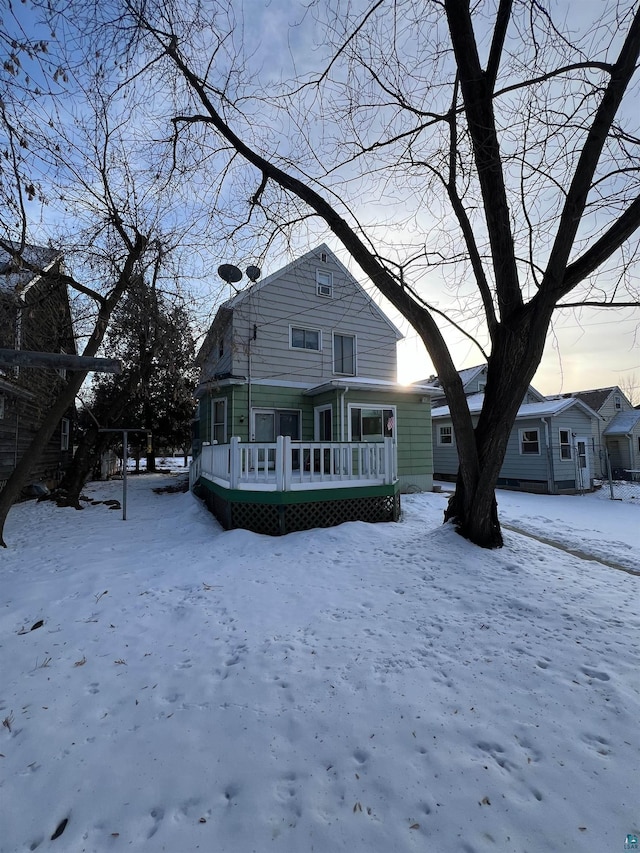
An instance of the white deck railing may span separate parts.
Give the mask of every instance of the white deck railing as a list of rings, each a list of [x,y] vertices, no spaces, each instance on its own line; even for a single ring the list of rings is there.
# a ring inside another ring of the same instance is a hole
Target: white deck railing
[[[190,470],[191,486],[202,476],[226,488],[274,491],[292,491],[306,489],[338,488],[359,485],[392,484],[397,480],[397,471],[395,447],[390,437],[379,443],[350,442],[346,443],[293,441],[288,437],[280,436],[275,443],[244,443],[233,437],[228,445],[203,445],[200,456],[193,461]]]

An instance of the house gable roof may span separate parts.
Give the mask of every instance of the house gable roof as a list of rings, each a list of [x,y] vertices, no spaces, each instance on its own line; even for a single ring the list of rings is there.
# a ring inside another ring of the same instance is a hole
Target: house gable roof
[[[219,328],[218,317],[219,312],[227,311],[227,317],[231,317],[233,310],[241,304],[250,296],[268,287],[286,274],[308,262],[318,258],[324,252],[340,270],[350,284],[358,288],[374,313],[392,330],[397,340],[403,339],[404,335],[392,322],[364,288],[339,260],[326,244],[323,243],[261,280],[241,290],[221,305],[215,318],[212,326],[204,341],[198,356],[200,362],[205,358],[213,343],[212,330]]]
[[[0,292],[18,294],[24,291],[39,278],[40,274],[24,267],[20,261],[0,247]],[[51,248],[32,245],[25,245],[21,253],[21,257],[26,263],[43,271],[49,270],[63,256],[60,251]],[[12,243],[17,253],[20,248],[19,244]]]
[[[463,369],[458,372],[464,388],[480,375],[479,374],[487,368],[487,364],[483,363],[473,367]],[[438,377],[432,377],[422,381],[422,384],[429,384],[441,390],[441,398],[445,399],[444,389]],[[528,392],[540,402],[543,402],[547,399],[530,384]],[[467,393],[468,401],[471,397],[476,396],[476,391],[472,393]]]
[[[595,411],[598,412],[607,401],[614,393],[624,397],[625,396],[621,389],[617,386],[609,386],[609,387],[598,389],[591,389],[580,391],[563,393],[565,394],[559,395],[564,398],[574,397],[582,400],[587,405]]]
[[[526,403],[521,405],[516,416],[517,419],[555,416],[575,406],[590,416],[602,420],[600,416],[581,400],[573,397],[542,401],[534,403]],[[471,414],[477,414],[481,411],[484,400],[484,394],[479,394],[470,395],[467,400]],[[432,410],[432,419],[445,418],[451,417],[449,406],[440,406]]]
[[[474,379],[481,371],[487,367],[486,362],[477,366],[460,370],[458,373],[464,387]],[[427,384],[438,388],[443,389],[442,383],[437,376],[432,376],[415,384]]]

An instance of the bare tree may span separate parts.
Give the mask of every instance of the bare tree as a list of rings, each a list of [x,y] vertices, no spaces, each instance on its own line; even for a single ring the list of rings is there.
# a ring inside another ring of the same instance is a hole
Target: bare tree
[[[145,36],[147,55],[171,63],[186,85],[175,90],[175,144],[206,160],[207,150],[226,151],[230,163],[247,165],[247,221],[283,228],[314,217],[329,229],[382,294],[405,316],[422,338],[444,387],[454,423],[459,460],[457,487],[445,514],[470,541],[489,548],[503,544],[494,493],[511,428],[541,358],[554,312],[577,305],[617,307],[640,304],[637,283],[632,274],[640,219],[640,166],[637,104],[640,8],[632,1],[601,3],[595,28],[583,32],[553,18],[550,3],[503,0],[470,4],[469,0],[373,2],[353,5],[310,6],[323,18],[324,64],[312,70],[308,52],[300,59],[306,72],[285,86],[250,78],[240,44],[244,31],[230,4],[128,2],[129,23]],[[489,363],[484,404],[476,424],[472,418],[443,330],[443,316],[476,342]],[[450,289],[448,305],[433,287],[436,278]]]
[[[635,372],[620,379],[619,386],[633,407],[636,406],[640,403],[640,381],[637,374]]]
[[[152,135],[144,115],[150,95],[142,78],[125,81],[107,49],[101,53],[79,37],[78,21],[63,19],[55,36],[45,17],[36,23],[28,10],[10,8],[0,30],[0,41],[10,54],[0,74],[0,145],[5,156],[0,183],[0,247],[11,256],[16,267],[28,270],[53,286],[65,285],[72,294],[78,352],[89,358],[99,352],[113,312],[132,287],[151,269],[158,287],[174,287],[178,274],[173,262],[193,223],[189,216],[189,201],[180,181],[173,181],[174,167],[170,138]],[[74,371],[44,414],[28,450],[19,461],[0,494],[0,544],[5,545],[3,534],[6,517],[63,415],[72,407],[88,371]],[[26,245],[53,244],[64,258],[64,269],[49,273],[30,263]],[[42,26],[42,37],[26,36]],[[19,18],[20,13],[29,17],[28,26]]]

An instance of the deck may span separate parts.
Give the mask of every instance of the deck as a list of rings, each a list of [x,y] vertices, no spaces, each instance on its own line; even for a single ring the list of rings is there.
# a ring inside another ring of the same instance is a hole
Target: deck
[[[273,443],[244,443],[233,437],[228,445],[204,445],[201,454],[193,462],[190,469],[191,490],[203,497],[225,529],[240,527],[274,535],[315,527],[326,527],[352,520],[373,521],[398,520],[400,503],[395,446],[390,438],[378,443],[344,442],[299,442],[281,436]]]

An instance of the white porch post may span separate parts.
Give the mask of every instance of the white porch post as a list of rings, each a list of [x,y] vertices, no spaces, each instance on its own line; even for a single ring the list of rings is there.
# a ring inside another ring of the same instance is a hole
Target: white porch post
[[[232,437],[230,441],[230,489],[237,489],[238,487],[240,472],[240,449],[239,444],[241,440],[237,437]]]
[[[277,441],[282,442],[280,447],[282,464],[281,468],[282,472],[282,491],[288,491],[291,489],[292,471],[292,461],[291,436],[280,436]],[[300,463],[302,466],[302,454],[300,451]]]
[[[395,455],[394,448],[393,439],[389,437],[384,437],[384,448],[385,470],[384,481],[388,486],[394,482],[395,474],[395,470],[394,459]]]
[[[284,436],[277,436],[276,441],[275,464],[276,490],[279,491],[284,491],[285,473]]]

